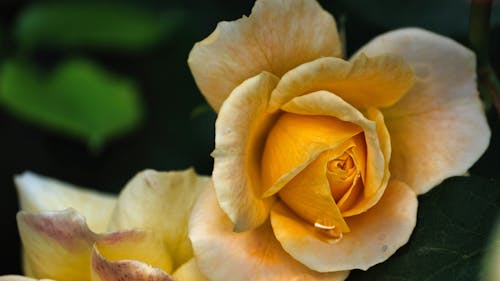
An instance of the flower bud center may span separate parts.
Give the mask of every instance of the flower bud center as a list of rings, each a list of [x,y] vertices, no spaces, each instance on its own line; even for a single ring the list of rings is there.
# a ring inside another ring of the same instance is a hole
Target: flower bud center
[[[344,218],[343,213],[356,203],[363,189],[362,176],[364,172],[366,157],[366,146],[364,134],[361,128],[355,124],[329,116],[314,116],[283,113],[268,134],[262,158],[262,181],[267,188],[264,192],[264,196],[268,195],[270,190],[276,190],[280,199],[301,218],[313,224],[318,231],[333,239],[337,239],[350,230]],[[281,188],[273,189],[281,184]]]
[[[327,167],[328,167],[328,171],[332,173],[336,173],[339,175],[345,174],[349,172],[354,167],[354,163],[352,158],[348,153],[344,152],[341,156],[335,159],[328,162]]]
[[[326,176],[327,176],[332,194],[336,202],[340,202],[339,201],[352,184],[355,178],[357,170],[356,166],[351,154],[345,150],[342,155],[334,159],[330,160],[327,164]]]

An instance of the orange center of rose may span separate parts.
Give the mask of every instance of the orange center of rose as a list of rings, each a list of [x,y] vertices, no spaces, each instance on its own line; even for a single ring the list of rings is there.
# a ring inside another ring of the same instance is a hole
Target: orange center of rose
[[[262,181],[264,185],[263,196],[268,196],[272,193],[277,193],[281,200],[300,217],[333,237],[340,237],[342,233],[349,232],[349,228],[342,214],[347,211],[358,201],[364,186],[366,159],[366,146],[364,133],[357,125],[328,116],[312,116],[283,113],[269,132],[262,156],[261,167]]]
[[[349,153],[345,152],[339,157],[331,160],[327,163],[327,169],[326,173],[330,186],[331,191],[334,198],[336,202],[341,199],[350,186],[350,182],[352,182],[352,178],[360,173],[356,173],[356,167],[354,161]]]

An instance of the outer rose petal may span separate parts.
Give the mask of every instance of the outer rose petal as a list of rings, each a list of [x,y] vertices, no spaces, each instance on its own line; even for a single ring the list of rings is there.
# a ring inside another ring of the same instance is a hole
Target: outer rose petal
[[[187,224],[192,206],[199,194],[209,183],[209,177],[197,176],[193,169],[184,171],[172,172],[159,172],[151,170],[146,170],[137,174],[120,193],[116,208],[109,227],[114,230],[137,228],[150,229],[162,236],[166,247],[165,251],[171,253],[174,260],[174,267],[181,265],[192,257],[191,245],[187,237]]]
[[[325,56],[340,56],[341,48],[335,22],[332,16],[321,8],[317,1],[307,0],[258,0],[255,5],[250,16],[231,22],[220,22],[214,32],[208,37],[194,46],[189,56],[188,62],[196,82],[201,91],[211,106],[218,111],[224,101],[234,88],[247,79],[264,71],[268,71],[280,76],[289,70],[303,63]]]
[[[27,277],[16,275],[3,275],[5,276],[0,276],[0,281],[53,281],[55,280],[47,279],[35,279]]]
[[[221,207],[235,225],[235,230],[242,231],[254,228],[261,224],[267,219],[273,198],[261,198],[260,160],[267,132],[276,119],[277,114],[267,113],[267,106],[270,93],[277,83],[278,78],[272,74],[264,72],[245,81],[232,92],[222,107],[216,122],[215,151],[211,154],[214,158],[213,180],[219,202]]]
[[[362,54],[350,62],[337,58],[327,57],[303,64],[287,72],[282,78],[271,96],[270,109],[275,110],[295,97],[309,93],[322,90],[332,92],[353,106],[359,109],[373,107],[384,107],[392,105],[396,102],[410,89],[414,82],[414,77],[411,69],[400,56],[388,55],[377,56],[368,58]]]
[[[167,270],[171,269],[171,259],[164,250],[162,239],[157,237],[155,233],[135,230],[110,233],[99,235],[89,230],[83,217],[71,208],[61,211],[49,211],[34,213],[23,211],[18,213],[18,224],[25,255],[25,260],[30,269],[29,275],[40,277],[46,277],[61,281],[70,281],[77,280],[88,281],[90,277],[91,253],[95,242],[107,258],[113,260],[125,259],[138,260],[149,263]]]
[[[214,191],[210,188],[201,195],[193,210],[189,226],[189,234],[192,241],[195,254],[199,268],[210,280],[226,280],[230,278],[243,281],[248,280],[256,281],[265,280],[343,280],[348,276],[348,271],[329,273],[320,273],[309,269],[292,258],[283,250],[273,234],[269,223],[267,222],[255,229],[241,233],[232,232],[233,227],[231,222],[219,207]]]
[[[93,243],[98,237],[95,233],[91,232],[88,228],[83,217],[71,209],[61,211],[49,211],[38,213],[32,213],[24,211],[19,212],[17,216],[19,231],[23,245],[25,262],[29,265],[31,273],[34,276],[45,278],[49,278],[61,281],[88,281],[90,278],[90,258]]]
[[[416,195],[411,188],[402,182],[396,181],[391,181],[383,196],[379,202],[365,213],[345,219],[352,231],[343,236],[339,241],[330,242],[325,235],[321,233],[312,225],[306,224],[283,204],[275,204],[271,212],[271,222],[274,232],[284,249],[296,259],[314,270],[324,272],[353,269],[357,268],[365,270],[374,265],[384,261],[392,255],[396,250],[407,242],[416,224],[417,206]]]
[[[452,40],[424,30],[410,28],[395,31],[379,36],[365,46],[359,51],[371,56],[386,53],[402,55],[416,74],[416,84],[397,104],[383,111],[391,138],[393,151],[390,169],[394,177],[405,181],[419,194],[426,192],[446,178],[464,173],[485,151],[489,143],[490,133],[478,94],[475,81],[475,58],[472,52]]]
[[[193,258],[187,262],[180,267],[174,272],[173,276],[176,280],[181,281],[208,281],[208,280],[200,271],[196,262],[195,258]]]
[[[120,281],[124,280],[145,281],[177,281],[162,270],[138,261],[132,260],[109,261],[102,256],[95,247],[92,253],[92,262],[91,271],[92,281]]]
[[[57,210],[61,210],[69,208],[74,208],[85,217],[89,226],[93,231],[100,232],[105,231],[109,222],[116,200],[116,196],[106,194],[79,187],[54,179],[38,175],[31,172],[25,172],[15,178],[15,182],[19,196],[21,210],[36,212],[38,211]]]

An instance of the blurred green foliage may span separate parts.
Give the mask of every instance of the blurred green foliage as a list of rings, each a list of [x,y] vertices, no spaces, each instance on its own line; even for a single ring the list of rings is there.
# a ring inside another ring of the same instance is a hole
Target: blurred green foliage
[[[488,239],[489,243],[482,264],[482,268],[480,276],[480,281],[493,281],[500,280],[500,227],[500,215],[497,219],[490,236]]]
[[[93,47],[135,50],[149,46],[172,33],[179,25],[183,17],[182,11],[169,11],[165,14],[157,15],[147,11],[139,7],[106,3],[64,2],[55,2],[33,5],[23,11],[18,20],[15,31],[15,35],[21,47],[30,48],[37,46],[80,47]]]
[[[0,102],[11,112],[24,120],[86,140],[89,146],[94,150],[99,149],[105,140],[130,130],[137,126],[141,118],[141,112],[140,99],[134,86],[127,80],[113,76],[90,61],[86,60],[76,60],[66,61],[50,74],[41,73],[28,64],[19,61],[11,60],[4,65],[0,79]]]
[[[366,271],[356,271],[352,273],[348,280],[367,281],[397,280],[414,281],[439,281],[446,280],[463,281],[478,280],[484,254],[488,246],[488,238],[493,228],[493,224],[500,208],[500,182],[475,176],[468,177],[457,177],[449,179],[426,194],[419,197],[419,208],[416,228],[409,242],[387,261]]]
[[[4,31],[1,25],[0,28],[0,66],[2,62],[2,58],[3,58],[5,54],[4,49],[5,40],[4,37]]]
[[[155,43],[169,38],[182,22],[184,14],[179,10],[167,10],[160,15],[146,10],[134,5],[130,5],[95,2],[49,2],[30,5],[20,13],[16,21],[13,36],[23,59],[11,59],[4,65],[0,80],[0,103],[7,108],[9,112],[26,121],[70,136],[85,140],[91,150],[98,151],[107,140],[132,130],[140,124],[142,110],[137,88],[132,86],[133,82],[124,78],[118,78],[107,72],[88,59],[62,61],[56,70],[49,74],[39,70],[36,61],[32,59],[37,50],[46,48],[75,49],[94,48],[100,50],[109,50],[136,51],[150,47]]]
[[[195,119],[205,114],[206,113],[212,112],[214,110],[207,104],[201,104],[197,106],[191,111],[191,119]]]

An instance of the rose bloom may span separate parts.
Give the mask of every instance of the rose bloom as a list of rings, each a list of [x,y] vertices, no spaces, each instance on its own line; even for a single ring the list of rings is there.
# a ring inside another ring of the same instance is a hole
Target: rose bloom
[[[151,170],[145,170],[135,176],[117,196],[100,193],[27,172],[15,178],[22,210],[17,215],[18,228],[23,246],[23,266],[26,275],[38,279],[64,281],[113,281],[117,280],[154,281],[201,281],[206,280],[198,270],[194,260],[190,241],[187,236],[187,224],[192,207],[200,192],[207,187],[210,181],[209,177],[197,176],[193,170],[173,172],[158,172]],[[31,281],[36,279],[21,276],[9,275],[0,277],[1,281]]]
[[[231,22],[220,22],[212,34],[194,46],[189,56],[188,63],[198,86],[210,105],[217,111],[213,179],[213,188],[203,193],[194,207],[190,222],[189,234],[200,271],[213,280],[263,280],[344,280],[352,269],[366,269],[387,259],[408,241],[416,222],[418,194],[425,193],[449,176],[463,175],[488,147],[490,133],[476,87],[475,57],[472,52],[449,38],[416,28],[401,29],[384,34],[372,40],[348,60],[342,59],[342,49],[334,18],[312,0],[257,0],[250,16]]]

